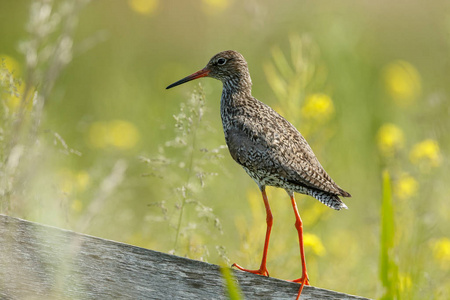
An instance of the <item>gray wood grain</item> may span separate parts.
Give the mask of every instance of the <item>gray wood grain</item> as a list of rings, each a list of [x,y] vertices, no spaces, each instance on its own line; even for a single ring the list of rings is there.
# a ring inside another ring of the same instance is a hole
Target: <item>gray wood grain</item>
[[[223,281],[218,266],[207,263],[162,253],[125,244],[51,227],[7,216],[0,214],[0,299],[226,299]],[[299,285],[291,282],[259,276],[238,271],[234,271],[245,299],[295,299]],[[301,299],[368,299],[307,286],[303,291]]]

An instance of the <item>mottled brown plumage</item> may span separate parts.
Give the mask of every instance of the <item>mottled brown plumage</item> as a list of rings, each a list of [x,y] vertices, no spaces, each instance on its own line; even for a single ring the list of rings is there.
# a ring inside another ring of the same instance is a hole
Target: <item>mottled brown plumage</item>
[[[223,90],[221,100],[221,114],[226,143],[233,159],[242,166],[249,175],[258,185],[262,193],[267,215],[267,228],[262,261],[259,270],[248,270],[234,264],[238,268],[245,271],[268,276],[266,265],[268,247],[273,219],[265,190],[265,186],[273,186],[285,189],[290,196],[296,219],[296,227],[298,232],[302,265],[302,277],[293,281],[301,284],[297,297],[299,298],[304,285],[309,285],[304,254],[302,221],[298,212],[294,197],[294,192],[310,195],[331,208],[338,210],[347,207],[338,196],[350,197],[350,194],[339,187],[326,172],[317,159],[308,143],[296,128],[284,118],[267,105],[254,98],[251,94],[252,83],[248,69],[247,63],[242,55],[235,51],[230,50],[221,52],[212,57],[205,68],[168,86],[167,89],[194,79],[202,77],[210,77],[223,81]]]

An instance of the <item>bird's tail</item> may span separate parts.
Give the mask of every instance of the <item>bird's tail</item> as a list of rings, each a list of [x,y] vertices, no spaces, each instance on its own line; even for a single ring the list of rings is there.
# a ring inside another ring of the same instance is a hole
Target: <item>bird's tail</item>
[[[334,210],[349,209],[337,195],[322,191],[316,190],[314,190],[309,194],[324,204],[331,208],[336,209]],[[351,195],[347,193],[349,196]]]

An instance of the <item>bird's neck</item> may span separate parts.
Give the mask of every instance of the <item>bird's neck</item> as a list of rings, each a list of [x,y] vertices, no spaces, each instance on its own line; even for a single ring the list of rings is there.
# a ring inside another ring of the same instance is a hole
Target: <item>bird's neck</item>
[[[228,131],[234,119],[240,115],[245,112],[245,107],[249,106],[250,102],[255,101],[251,94],[251,80],[249,75],[246,80],[229,80],[231,81],[223,80],[223,90],[221,100],[221,116],[226,140],[228,135]]]
[[[221,105],[222,109],[225,107],[229,107],[242,105],[245,100],[252,97],[251,94],[252,81],[249,75],[245,74],[244,76],[238,76],[229,78],[223,81],[223,88],[221,101]]]

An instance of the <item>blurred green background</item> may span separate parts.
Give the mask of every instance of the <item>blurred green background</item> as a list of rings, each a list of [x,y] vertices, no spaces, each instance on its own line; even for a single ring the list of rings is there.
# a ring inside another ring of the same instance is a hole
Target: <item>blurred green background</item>
[[[240,51],[248,61],[253,83],[253,95],[281,113],[304,134],[324,167],[337,183],[353,195],[345,201],[350,210],[335,212],[309,197],[297,194],[297,201],[304,224],[306,257],[311,285],[367,297],[390,299],[445,299],[450,292],[448,282],[450,267],[449,149],[450,111],[450,1],[346,1],[164,0],[94,1],[85,4],[78,13],[67,1],[16,1],[0,0],[0,54],[2,58],[1,213],[152,249],[220,264],[238,263],[247,268],[259,267],[265,231],[265,211],[258,187],[232,159],[225,148],[219,109],[221,82],[205,78],[167,91],[167,85],[202,68],[215,53],[230,49]],[[274,224],[269,252],[268,268],[272,277],[287,279],[299,278],[301,267],[293,215],[286,192],[269,187],[268,196],[274,213]],[[393,213],[383,209],[383,169],[391,176]],[[381,227],[392,233],[392,243],[382,242]],[[380,221],[387,215],[393,219],[393,225]],[[383,253],[389,256],[389,265],[383,265]],[[25,120],[18,130],[15,120]],[[42,114],[37,107],[45,101]],[[59,61],[64,68],[52,68]]]

